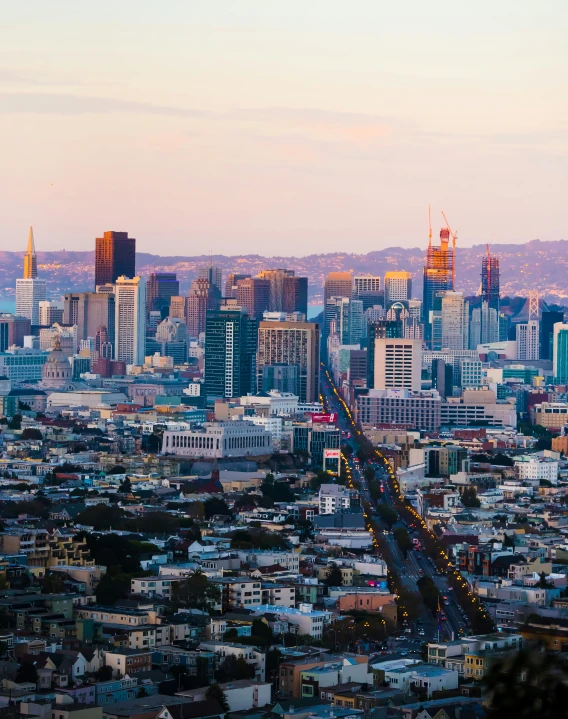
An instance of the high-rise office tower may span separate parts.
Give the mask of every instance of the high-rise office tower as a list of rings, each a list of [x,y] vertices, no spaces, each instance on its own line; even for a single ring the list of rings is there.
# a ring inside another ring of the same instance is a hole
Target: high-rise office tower
[[[454,370],[452,364],[446,363],[443,359],[435,358],[432,362],[431,377],[432,375],[432,389],[436,389],[443,399],[453,396],[453,378]]]
[[[39,325],[39,304],[46,300],[47,289],[45,280],[37,278],[31,279],[18,278],[16,281],[16,314],[30,319],[32,325]]]
[[[199,267],[197,277],[199,279],[206,279],[212,286],[216,286],[220,294],[223,292],[222,275],[222,268],[212,265]]]
[[[258,377],[258,389],[262,388],[264,368],[270,366],[281,365],[294,366],[298,368],[298,386],[300,402],[317,402],[319,397],[319,379],[320,327],[318,323],[309,322],[263,321],[259,324],[258,341],[257,369]]]
[[[225,290],[224,297],[229,298],[236,299],[236,295],[237,285],[238,281],[250,278],[251,276],[250,274],[230,273],[227,278],[225,286]]]
[[[100,326],[95,333],[95,341],[94,348],[100,358],[111,360],[113,355],[113,345],[110,340],[108,330],[106,326]]]
[[[284,310],[285,280],[294,277],[294,271],[282,268],[277,269],[263,270],[258,274],[258,278],[266,280],[270,283],[270,299],[269,310],[281,312],[286,311],[294,311],[294,309],[290,310]]]
[[[187,326],[190,337],[198,337],[200,333],[205,331],[206,327],[206,319],[207,311],[218,310],[221,305],[221,294],[216,285],[211,285],[208,280],[201,278],[197,278],[192,282],[187,300],[186,310],[187,314]]]
[[[109,342],[114,346],[115,338],[115,292],[92,292],[68,293],[64,295],[63,308],[63,324],[67,326],[77,325],[77,341],[85,340],[89,337],[95,337],[98,328],[103,326],[107,329]],[[98,287],[100,289],[114,289],[114,285]]]
[[[462,292],[447,291],[442,296],[441,316],[442,347],[454,350],[469,349],[469,303],[465,298]]]
[[[258,323],[249,317],[244,308],[221,307],[221,309],[207,313],[205,340],[205,381],[207,396],[217,398],[227,398],[240,397],[256,390],[255,373],[258,333]]]
[[[469,348],[475,350],[479,344],[498,342],[500,338],[499,333],[499,316],[497,312],[494,308],[490,308],[487,302],[483,300],[480,307],[472,309],[469,334]]]
[[[499,258],[491,254],[488,247],[486,255],[482,256],[481,287],[481,292],[482,300],[488,303],[489,308],[499,312],[500,298],[500,281]]]
[[[146,284],[144,279],[139,277],[129,278],[123,276],[116,278],[115,307],[115,360],[135,365],[140,365],[144,364],[145,348],[146,293]]]
[[[37,277],[37,267],[35,249],[32,229],[30,228],[27,250],[24,259],[23,277],[16,280],[16,315],[26,317],[30,320],[31,325],[40,325],[39,312],[39,304],[46,300],[47,289],[46,285],[46,281]]]
[[[329,318],[327,310],[329,299],[336,297],[342,297],[351,298],[352,294],[352,275],[347,272],[330,272],[327,276],[324,285],[324,320],[321,347],[322,355],[327,359],[327,339],[329,335],[330,327],[330,323],[334,317],[335,309]]]
[[[358,275],[353,277],[352,294],[352,298],[363,302],[363,312],[374,306],[384,305],[384,293],[381,289],[381,277],[372,275]]]
[[[39,324],[43,326],[50,326],[56,322],[60,324],[63,323],[63,308],[59,302],[52,300],[50,301],[46,300],[39,303]]]
[[[248,278],[237,282],[236,300],[238,305],[245,308],[251,318],[258,321],[262,320],[264,312],[268,311],[270,303],[270,280],[255,278]]]
[[[174,296],[170,299],[169,316],[181,319],[184,321],[187,321],[187,298],[183,296]]]
[[[23,279],[35,279],[37,276],[37,261],[34,242],[33,229],[31,226],[29,232],[27,250],[24,259],[24,264]]]
[[[154,310],[163,310],[167,313],[170,303],[172,297],[179,295],[179,282],[175,273],[151,273],[147,282],[147,312]]]
[[[299,365],[273,364],[275,365],[264,365],[262,368],[262,384],[258,391],[267,392],[272,390],[276,390],[280,392],[288,392],[300,397]]]
[[[374,389],[408,389],[412,391],[420,391],[421,385],[422,341],[414,339],[375,339],[375,352]]]
[[[379,320],[368,324],[367,331],[367,388],[374,389],[375,357],[375,340],[389,338],[391,339],[404,337],[402,321]]]
[[[363,321],[364,317],[362,301],[352,298],[340,297],[331,299],[328,303],[328,312],[331,313],[331,308],[335,305],[335,316],[334,320],[336,333],[339,335],[339,343],[342,345],[355,345],[361,342],[363,335]]]
[[[554,326],[555,324],[564,322],[564,313],[560,311],[543,311],[541,316],[540,329],[540,359],[544,359],[549,360],[553,358],[553,342]]]
[[[453,247],[450,247],[450,231],[447,227],[440,230],[440,247],[433,246],[430,236],[424,270],[423,303],[422,308],[425,338],[431,344],[432,338],[431,311],[441,309],[441,292],[454,290],[454,264],[455,260]]]
[[[525,323],[520,323],[516,325],[516,358],[520,360],[539,360],[540,343],[539,320],[532,319]]]
[[[560,323],[554,323],[553,332],[553,368],[554,382],[558,384],[564,384],[568,383],[568,324]]]
[[[24,341],[24,337],[31,334],[31,323],[29,318],[15,315],[8,313],[2,313],[0,316],[0,352],[4,352],[11,346],[23,347]]]
[[[389,271],[385,273],[384,283],[385,291],[385,305],[388,309],[393,302],[410,300],[412,289],[412,277],[409,271]]]
[[[118,277],[122,276],[133,278],[136,273],[135,269],[136,239],[128,237],[128,232],[105,231],[102,238],[96,238],[95,279],[95,287],[115,283]]]

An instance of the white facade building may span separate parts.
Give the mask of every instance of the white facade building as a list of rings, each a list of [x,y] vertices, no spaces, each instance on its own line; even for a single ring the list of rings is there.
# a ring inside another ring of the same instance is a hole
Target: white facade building
[[[342,486],[334,484],[321,484],[318,497],[319,509],[319,514],[334,514],[350,508],[351,498],[350,491]]]
[[[469,347],[469,303],[465,298],[462,292],[446,291],[443,296],[442,301],[441,319],[442,327],[442,347],[454,350],[467,350]]]
[[[332,613],[333,612],[314,610],[312,604],[300,603],[298,609],[267,604],[259,606],[255,608],[255,614],[261,614],[272,613],[278,615],[280,619],[288,622],[296,627],[296,634],[306,634],[317,639],[321,639],[323,635],[324,627],[331,623]]]
[[[558,480],[558,470],[559,462],[552,458],[540,455],[525,455],[515,459],[515,466],[519,479],[538,483],[542,480],[550,481],[555,486]]]
[[[145,330],[146,308],[146,283],[143,278],[137,277],[131,279],[121,276],[116,280],[115,303],[115,360],[134,365],[143,365],[145,360]]]
[[[523,360],[538,360],[540,355],[540,347],[539,343],[540,339],[539,324],[539,320],[530,320],[525,323],[518,324],[516,328],[516,348],[517,350],[516,359]]]
[[[389,306],[392,302],[409,300],[411,296],[412,282],[412,277],[409,271],[390,271],[385,273],[384,281],[385,297],[385,306]]]
[[[30,319],[32,325],[40,325],[39,308],[39,303],[46,301],[46,281],[42,279],[36,278],[30,279],[18,278],[16,281],[16,315],[26,317]]]
[[[298,411],[298,396],[288,392],[281,392],[277,390],[271,390],[266,393],[260,393],[256,395],[249,394],[240,398],[240,405],[255,407],[257,406],[269,408],[269,414],[271,417],[294,414]]]
[[[421,388],[422,340],[414,339],[396,339],[376,338],[375,343],[375,375],[374,390],[398,389],[402,388],[418,392]]]
[[[164,432],[162,448],[162,453],[191,457],[215,458],[232,457],[259,456],[272,454],[272,435],[262,427],[257,426],[251,422],[236,420],[230,421],[205,423],[202,430],[184,431],[177,432],[169,431]]]

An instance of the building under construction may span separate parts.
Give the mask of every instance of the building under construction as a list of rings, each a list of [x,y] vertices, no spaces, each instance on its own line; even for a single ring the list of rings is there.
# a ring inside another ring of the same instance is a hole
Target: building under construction
[[[487,302],[490,309],[494,309],[499,313],[500,299],[500,288],[499,265],[499,259],[490,253],[489,246],[487,246],[487,252],[482,258],[481,287],[481,291],[482,301]]]
[[[426,342],[431,342],[432,334],[432,311],[441,309],[441,292],[454,290],[455,266],[455,237],[448,226],[440,230],[440,245],[435,247],[432,243],[432,234],[430,229],[429,241],[424,271],[422,315],[424,324]],[[450,238],[452,234],[452,243],[450,246]]]

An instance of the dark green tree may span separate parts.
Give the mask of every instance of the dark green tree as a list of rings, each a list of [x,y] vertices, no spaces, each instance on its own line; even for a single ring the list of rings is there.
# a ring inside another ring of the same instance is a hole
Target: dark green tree
[[[231,511],[228,506],[224,500],[218,497],[212,497],[204,503],[204,513],[205,519],[209,519],[215,515],[227,515],[231,516]]]
[[[203,611],[210,610],[214,604],[218,602],[221,597],[221,593],[218,587],[210,582],[205,574],[199,570],[194,572],[181,582],[175,582],[172,586],[172,602],[175,606],[199,609]]]
[[[342,575],[340,567],[335,563],[331,563],[327,574],[323,582],[327,587],[337,587],[342,586]]]
[[[37,669],[35,665],[32,661],[23,661],[20,665],[16,673],[16,683],[37,683],[38,679],[38,674]]]
[[[406,529],[402,527],[397,527],[393,532],[394,539],[395,539],[405,559],[407,558],[408,552],[412,547],[412,542],[408,533]]]
[[[556,719],[567,716],[568,696],[568,675],[565,659],[560,655],[534,650],[521,649],[508,655],[494,664],[484,678],[483,682],[487,697],[487,710],[489,719],[500,719],[504,716],[519,719]]]
[[[473,486],[469,487],[465,487],[461,496],[461,501],[464,507],[473,508],[479,508],[481,505],[481,503],[477,496],[477,492],[476,487]]]
[[[208,687],[205,695],[207,699],[212,700],[216,700],[221,707],[223,712],[227,713],[231,710],[225,693],[223,691],[218,683],[214,683]]]
[[[384,502],[377,503],[377,512],[380,518],[390,529],[396,522],[398,518],[397,512],[390,507]]]

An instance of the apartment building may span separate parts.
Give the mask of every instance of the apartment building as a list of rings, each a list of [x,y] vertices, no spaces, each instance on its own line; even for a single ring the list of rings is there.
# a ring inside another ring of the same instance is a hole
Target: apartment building
[[[221,602],[223,610],[227,610],[240,608],[253,609],[262,604],[262,586],[260,581],[241,577],[233,578],[228,577],[224,578],[216,578],[211,580],[214,584],[218,586],[222,595]]]
[[[254,647],[230,642],[225,642],[205,641],[200,644],[198,649],[213,652],[218,656],[220,661],[229,656],[233,656],[237,659],[242,658],[255,669],[255,680],[265,682],[266,659],[266,655]]]

